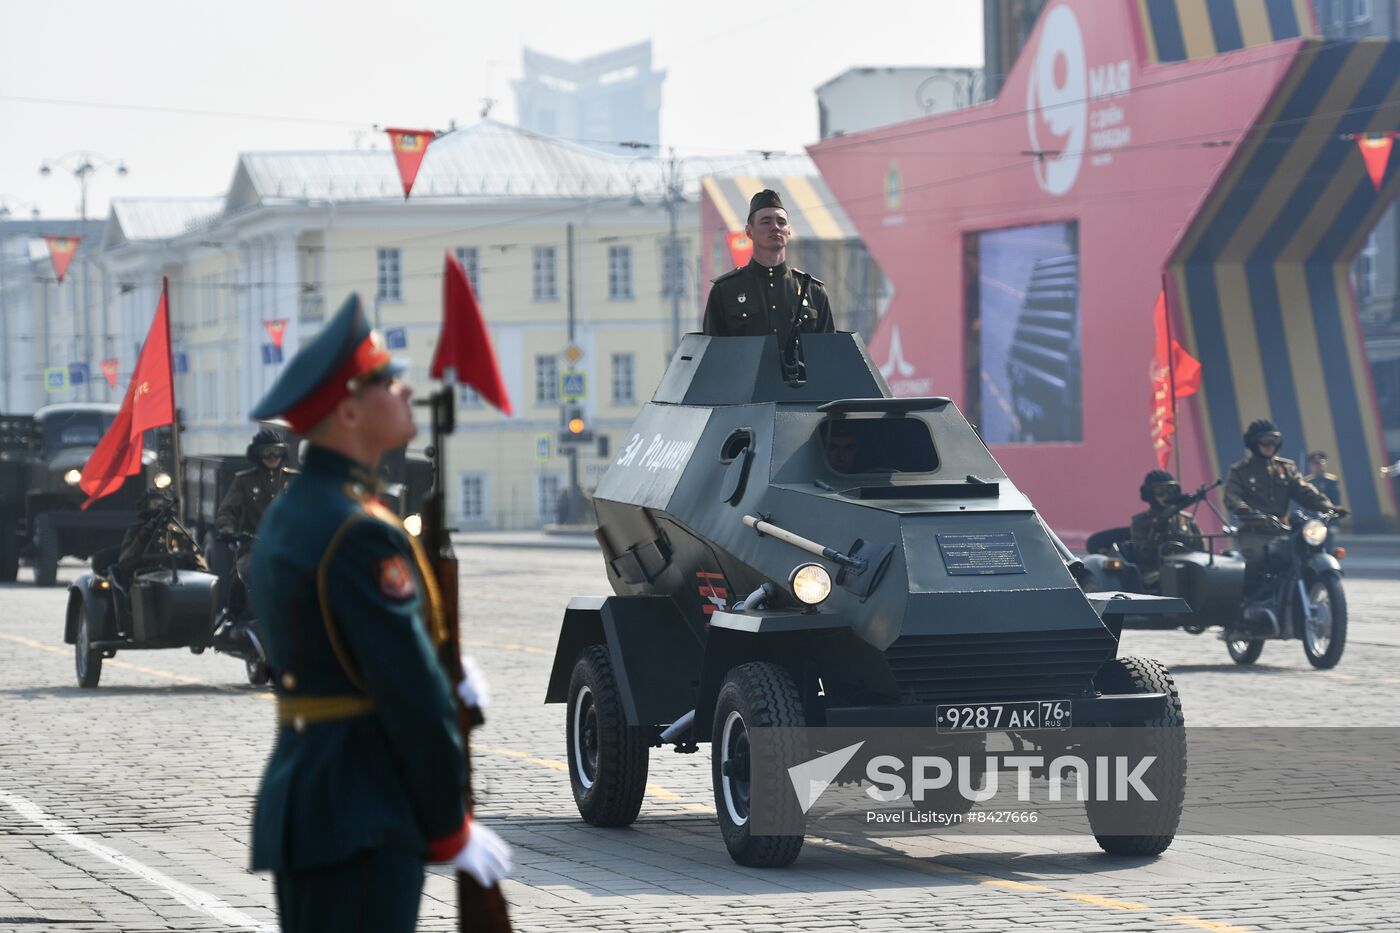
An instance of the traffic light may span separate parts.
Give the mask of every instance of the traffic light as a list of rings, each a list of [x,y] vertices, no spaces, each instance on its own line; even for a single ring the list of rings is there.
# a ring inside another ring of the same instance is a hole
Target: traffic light
[[[568,405],[563,410],[561,416],[562,425],[558,437],[560,447],[577,447],[593,441],[594,435],[581,406],[575,405]]]

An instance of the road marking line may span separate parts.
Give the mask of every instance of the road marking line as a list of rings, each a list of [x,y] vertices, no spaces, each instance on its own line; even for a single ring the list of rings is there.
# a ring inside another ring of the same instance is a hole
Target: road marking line
[[[211,687],[236,694],[243,695],[248,692],[240,687],[212,683],[199,678],[144,666],[114,659],[104,659],[103,666],[111,666],[144,673],[182,683]],[[72,648],[60,648],[23,637],[0,633],[0,638],[40,650],[62,656],[71,656]],[[264,699],[273,699],[275,695],[268,691],[260,691],[251,695]]]
[[[236,928],[266,933],[277,933],[277,925],[263,922],[235,908],[218,898],[172,878],[110,847],[92,840],[52,817],[35,804],[23,797],[0,790],[0,800],[21,815],[63,841],[143,879],[169,893],[174,899],[188,907],[209,915],[222,922]]]
[[[555,649],[549,649],[515,643],[501,643],[477,640],[462,640],[461,645],[469,647],[514,651],[535,654],[553,654]]]

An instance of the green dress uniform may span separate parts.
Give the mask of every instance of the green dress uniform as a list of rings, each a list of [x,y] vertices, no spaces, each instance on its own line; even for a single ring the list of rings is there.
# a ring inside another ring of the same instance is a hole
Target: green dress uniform
[[[781,344],[790,334],[795,309],[803,333],[831,333],[834,328],[831,308],[824,284],[812,275],[782,263],[769,268],[752,259],[746,266],[731,271],[714,279],[705,310],[703,334],[715,336],[757,336],[777,334]]]
[[[1328,498],[1305,480],[1292,460],[1278,456],[1268,457],[1253,454],[1231,466],[1224,493],[1224,504],[1227,511],[1233,513],[1243,510],[1259,511],[1287,523],[1290,503],[1295,502],[1308,509],[1327,510],[1333,505]],[[1246,591],[1248,595],[1258,578],[1266,544],[1275,536],[1243,530],[1236,535],[1237,546],[1246,560]]]
[[[253,556],[254,603],[264,636],[277,700],[277,739],[259,790],[253,824],[252,869],[274,871],[278,909],[283,931],[411,931],[415,926],[426,862],[449,860],[466,841],[466,760],[459,740],[453,694],[434,652],[444,633],[435,579],[418,543],[376,498],[376,480],[365,466],[329,449],[311,445],[296,476],[263,515]],[[299,430],[304,412],[325,410],[324,390],[343,398],[347,371],[354,380],[360,363],[383,369],[388,356],[365,351],[361,336],[370,333],[356,298],[293,361],[253,417],[283,415]]]

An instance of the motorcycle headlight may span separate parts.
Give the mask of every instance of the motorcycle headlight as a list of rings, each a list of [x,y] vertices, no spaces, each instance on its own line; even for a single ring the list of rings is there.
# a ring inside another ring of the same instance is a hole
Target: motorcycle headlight
[[[421,535],[422,529],[422,518],[420,514],[415,513],[406,517],[403,521],[403,526],[408,533],[416,537]]]
[[[792,573],[789,580],[789,586],[797,600],[806,605],[813,606],[820,604],[830,595],[832,584],[830,575],[824,567],[815,563],[808,563],[797,566]]]
[[[64,474],[64,479],[65,483],[71,486],[77,485],[81,479],[81,472],[77,469],[71,469]]]
[[[1307,545],[1315,547],[1323,544],[1327,535],[1327,526],[1321,521],[1313,519],[1305,522],[1301,530],[1302,538]]]
[[[172,477],[167,472],[160,472],[155,475],[152,481],[154,486],[159,489],[166,489],[172,484]]]

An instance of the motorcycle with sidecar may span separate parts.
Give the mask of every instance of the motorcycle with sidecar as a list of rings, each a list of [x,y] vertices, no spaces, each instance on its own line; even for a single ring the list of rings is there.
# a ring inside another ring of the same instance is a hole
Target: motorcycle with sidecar
[[[1127,527],[1099,531],[1089,537],[1081,582],[1086,592],[1119,591],[1181,598],[1190,608],[1190,612],[1124,616],[1124,629],[1180,629],[1195,635],[1217,627],[1232,660],[1243,666],[1257,662],[1267,641],[1301,639],[1307,660],[1316,668],[1328,669],[1338,664],[1345,646],[1347,618],[1341,566],[1331,545],[1330,528],[1336,513],[1300,513],[1291,527],[1264,513],[1243,512],[1230,524],[1207,497],[1222,482],[1218,480],[1172,502],[1164,514],[1168,516],[1205,502],[1221,520],[1222,533],[1202,535],[1206,550],[1194,550],[1171,541],[1164,544],[1157,560],[1161,575],[1154,586],[1146,582]],[[1245,596],[1245,559],[1226,545],[1240,529],[1269,536],[1261,580],[1248,600]]]

